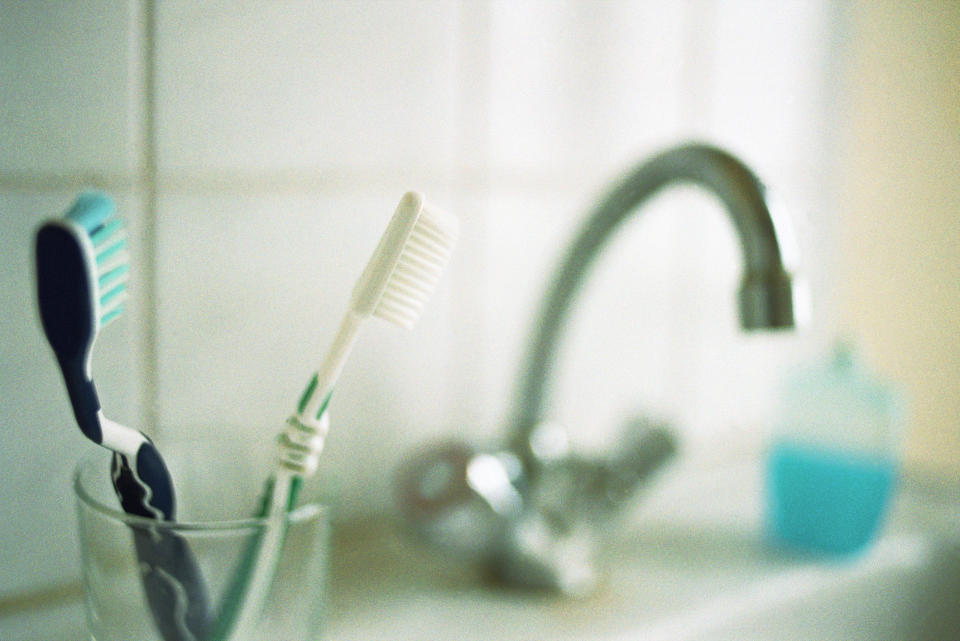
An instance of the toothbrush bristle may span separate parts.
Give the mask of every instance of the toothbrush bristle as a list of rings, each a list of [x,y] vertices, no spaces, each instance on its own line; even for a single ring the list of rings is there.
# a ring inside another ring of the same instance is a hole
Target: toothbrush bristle
[[[374,315],[408,329],[412,327],[418,318],[426,300],[432,292],[450,256],[457,237],[457,221],[447,214],[424,205],[419,217],[411,230],[400,255],[388,279],[383,292],[374,310]]]
[[[122,314],[127,296],[127,283],[129,276],[129,255],[126,248],[126,230],[122,219],[116,215],[116,208],[112,200],[104,194],[92,191],[81,195],[67,214],[67,218],[84,229],[93,247],[96,271],[96,297],[97,315],[100,327],[104,327]]]
[[[98,240],[92,238],[96,255],[98,286],[98,309],[101,328],[120,316],[124,310],[124,304],[127,298],[127,283],[129,279],[129,255],[126,248],[126,235],[122,221],[117,217],[107,222],[113,226],[109,228],[105,225],[102,229],[110,231]]]

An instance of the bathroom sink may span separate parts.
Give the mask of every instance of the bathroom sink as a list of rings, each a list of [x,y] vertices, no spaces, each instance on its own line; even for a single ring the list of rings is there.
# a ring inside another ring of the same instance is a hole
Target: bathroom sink
[[[651,495],[632,520],[610,537],[601,554],[602,579],[594,592],[580,599],[502,586],[485,581],[477,571],[445,562],[393,528],[362,528],[346,537],[352,544],[334,555],[332,571],[334,588],[326,637],[340,640],[380,638],[405,639],[608,641],[647,640],[694,641],[866,640],[895,639],[899,641],[960,639],[960,540],[946,537],[958,522],[956,506],[948,510],[901,491],[881,538],[857,558],[830,561],[773,550],[764,539],[757,507],[762,500],[760,466],[755,466],[675,474]]]
[[[782,565],[741,594],[732,593],[683,614],[673,622],[680,630],[687,621],[698,631],[673,637],[690,641],[796,641],[814,639],[821,641],[875,641],[880,640],[915,641],[960,641],[960,505],[956,500],[956,482],[927,479],[927,483],[904,479],[880,539],[859,557],[834,561],[785,555],[780,557]]]
[[[932,641],[960,639],[960,548],[937,543],[923,536],[886,536],[866,557],[838,566],[801,565],[758,582],[743,593],[734,593],[683,614],[669,623],[675,635],[638,636],[637,638],[671,638],[692,641],[797,641],[811,639],[822,641],[873,641],[884,639],[903,641]]]
[[[762,471],[759,464],[711,467],[693,461],[676,467],[656,484],[603,546],[599,561],[603,571],[598,587],[583,599],[492,584],[478,570],[443,560],[387,519],[336,526],[329,578],[331,593],[322,639],[352,640],[387,639],[395,640],[530,641],[548,639],[559,641],[888,641],[957,641],[960,637],[960,513],[955,489],[931,495],[901,490],[880,539],[859,557],[840,561],[800,556],[772,549],[762,535]],[[84,622],[79,600],[0,621],[0,630],[25,632],[9,638],[65,641],[75,639]]]
[[[667,531],[616,544],[607,553],[618,561],[592,596],[580,599],[480,584],[450,573],[431,579],[421,569],[397,568],[412,582],[401,586],[388,577],[389,567],[372,570],[376,560],[368,557],[370,571],[353,578],[348,592],[339,591],[327,638],[348,639],[536,639],[616,641],[627,640],[699,641],[862,640],[895,639],[899,641],[957,639],[960,628],[960,550],[942,546],[921,535],[887,534],[864,557],[835,564],[756,551],[756,541],[737,532],[706,528],[699,531]],[[386,563],[397,560],[386,554]]]

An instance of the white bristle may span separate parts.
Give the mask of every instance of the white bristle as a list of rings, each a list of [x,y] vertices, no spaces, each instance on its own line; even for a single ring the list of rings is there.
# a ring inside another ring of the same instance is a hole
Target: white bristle
[[[91,237],[91,240],[94,244],[95,253],[100,254],[119,244],[126,245],[128,234],[127,230],[120,219],[114,218],[107,221],[109,224],[102,226],[99,231],[99,236],[95,238]]]
[[[423,280],[411,276],[404,270],[395,270],[392,275],[392,281],[395,287],[401,290],[408,289],[413,291],[417,295],[430,296],[431,288],[424,284]]]
[[[125,248],[114,253],[104,260],[101,261],[96,264],[98,274],[102,275],[116,268],[130,263],[130,257],[129,253]]]
[[[392,273],[400,273],[404,275],[408,278],[413,279],[427,287],[432,287],[429,283],[438,278],[442,271],[445,261],[441,259],[436,259],[428,260],[409,251],[404,251],[404,253],[397,262]]]
[[[99,307],[99,314],[100,322],[103,327],[119,316],[119,314],[123,309],[123,305],[129,296],[123,292],[115,296],[106,304]]]
[[[447,251],[448,243],[443,237],[433,234],[418,226],[411,233],[410,237],[407,242],[409,246],[429,256],[433,256],[437,255],[441,256],[445,255]]]
[[[126,248],[127,232],[122,226],[105,237],[98,240],[98,244],[94,247],[97,283],[96,292],[97,316],[101,327],[106,326],[122,314],[127,297],[127,284],[130,277],[129,273],[130,255]]]
[[[361,317],[374,315],[409,328],[417,319],[426,299],[432,292],[450,256],[457,234],[457,222],[455,218],[428,205],[419,193],[409,192],[401,200],[365,269],[355,285],[351,301],[351,312]]]
[[[430,295],[430,289],[422,282],[413,280],[395,271],[389,283],[389,291],[384,293],[385,296],[389,294],[406,299],[422,299]]]
[[[456,238],[456,223],[444,214],[425,205],[408,237],[388,279],[384,290],[373,312],[374,315],[407,328],[412,327],[437,283],[442,272],[451,255]]]

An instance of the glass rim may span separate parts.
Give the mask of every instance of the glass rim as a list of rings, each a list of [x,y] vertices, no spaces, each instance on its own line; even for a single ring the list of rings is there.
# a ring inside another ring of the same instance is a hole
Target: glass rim
[[[107,505],[93,495],[85,486],[82,477],[84,470],[103,452],[94,452],[84,455],[76,464],[72,477],[72,483],[75,495],[80,502],[94,511],[111,519],[133,527],[154,528],[160,527],[166,530],[190,532],[204,532],[261,529],[269,527],[280,518],[292,525],[310,520],[319,515],[325,517],[329,515],[330,507],[314,502],[305,503],[282,515],[254,516],[231,519],[201,520],[177,520],[173,521],[159,520],[128,513],[119,508]]]

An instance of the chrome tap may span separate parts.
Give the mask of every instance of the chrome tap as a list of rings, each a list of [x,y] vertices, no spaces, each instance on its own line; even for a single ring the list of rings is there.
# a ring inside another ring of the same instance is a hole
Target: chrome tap
[[[563,428],[546,420],[545,406],[558,343],[570,308],[595,257],[624,220],[662,189],[682,182],[696,185],[715,195],[730,216],[741,246],[745,265],[738,296],[740,324],[745,330],[794,327],[794,291],[784,249],[792,242],[781,212],[772,210],[763,184],[745,164],[726,151],[704,144],[687,144],[661,153],[644,162],[620,180],[596,206],[566,252],[541,305],[519,383],[507,447],[499,451],[478,453],[466,445],[444,445],[426,452],[402,466],[398,481],[398,501],[409,523],[418,533],[448,550],[488,565],[498,577],[512,583],[582,594],[592,586],[596,575],[592,555],[601,527],[621,509],[644,481],[676,452],[675,432],[665,425],[638,419],[629,425],[620,450],[601,460],[588,460],[571,452]]]

